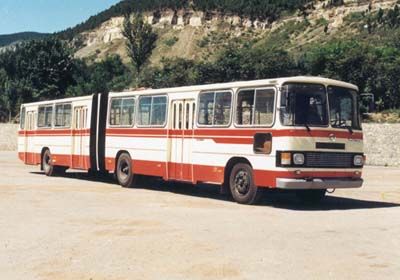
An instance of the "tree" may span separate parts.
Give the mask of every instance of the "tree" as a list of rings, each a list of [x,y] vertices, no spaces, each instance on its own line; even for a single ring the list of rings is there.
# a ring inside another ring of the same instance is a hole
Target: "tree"
[[[126,44],[128,53],[137,72],[141,72],[140,71],[142,67],[150,56],[152,52],[156,45],[157,35],[158,34],[154,33],[150,24],[144,22],[142,15],[138,14],[134,14],[132,21],[130,15],[126,15],[124,20],[123,27],[123,35],[127,40]]]

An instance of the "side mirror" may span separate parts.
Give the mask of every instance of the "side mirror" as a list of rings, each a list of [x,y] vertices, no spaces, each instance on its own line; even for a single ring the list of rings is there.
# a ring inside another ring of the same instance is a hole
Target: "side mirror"
[[[375,111],[375,101],[374,94],[370,93],[364,93],[360,94],[360,106],[362,110],[365,113],[371,113]]]

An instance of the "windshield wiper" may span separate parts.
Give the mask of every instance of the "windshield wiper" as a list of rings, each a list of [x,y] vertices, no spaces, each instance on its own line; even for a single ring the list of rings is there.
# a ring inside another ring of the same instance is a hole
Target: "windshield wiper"
[[[311,130],[310,127],[306,121],[303,125],[305,126],[308,132],[312,131]]]
[[[345,126],[345,128],[347,128],[350,133],[351,134],[355,133],[354,132],[351,126]]]

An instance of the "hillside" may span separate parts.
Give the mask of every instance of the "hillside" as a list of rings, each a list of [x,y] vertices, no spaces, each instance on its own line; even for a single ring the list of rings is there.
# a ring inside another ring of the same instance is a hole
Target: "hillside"
[[[203,11],[201,12],[217,11],[222,14],[243,16],[253,19],[259,19],[263,20],[267,19],[271,22],[280,17],[282,13],[290,12],[300,8],[311,0],[286,0],[264,1],[255,0],[239,1],[211,0],[147,0],[123,0],[108,9],[98,14],[91,17],[86,21],[74,27],[58,33],[57,35],[64,39],[71,39],[81,33],[95,28],[114,17],[122,16],[126,14],[135,12],[139,13],[148,12],[152,12],[155,17],[158,17],[162,11],[169,10],[177,11],[178,10],[183,10],[189,13],[192,11]],[[331,0],[335,2],[338,0]]]
[[[21,41],[23,41],[35,39],[39,39],[44,37],[49,36],[49,34],[33,32],[20,32],[22,33],[17,33],[4,35],[0,35],[0,47],[2,47]]]
[[[162,58],[178,57],[197,60],[212,60],[219,50],[229,45],[246,42],[256,42],[256,44],[265,44],[280,45],[290,52],[300,51],[310,45],[319,42],[323,43],[338,36],[351,36],[362,32],[358,28],[348,24],[348,20],[351,16],[366,12],[373,13],[381,9],[387,10],[394,7],[397,2],[396,0],[376,0],[372,1],[352,0],[346,0],[339,4],[334,4],[335,1],[329,0],[308,4],[297,10],[288,9],[272,22],[270,17],[260,18],[248,17],[244,12],[240,15],[215,10],[206,12],[199,10],[181,9],[177,10],[167,9],[143,12],[148,23],[152,25],[159,35],[157,46],[151,58],[152,64],[158,65]],[[123,16],[116,16],[107,20],[94,29],[86,30],[73,37],[72,41],[76,51],[76,56],[80,58],[86,58],[90,61],[99,61],[112,54],[118,54],[122,57],[124,62],[128,62],[124,41],[121,31]]]

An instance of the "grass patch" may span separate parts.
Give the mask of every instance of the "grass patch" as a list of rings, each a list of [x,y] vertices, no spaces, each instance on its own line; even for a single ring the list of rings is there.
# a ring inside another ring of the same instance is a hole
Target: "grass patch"
[[[179,39],[178,37],[174,36],[174,37],[166,39],[164,42],[165,45],[169,47],[171,47],[177,43]]]

